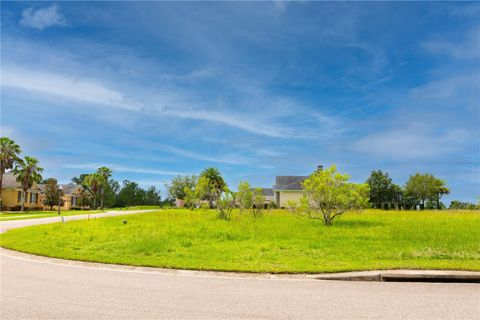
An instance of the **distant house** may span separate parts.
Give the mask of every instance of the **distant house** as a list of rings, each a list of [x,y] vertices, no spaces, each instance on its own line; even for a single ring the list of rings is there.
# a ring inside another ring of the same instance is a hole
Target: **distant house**
[[[310,176],[276,176],[275,186],[273,186],[274,200],[278,208],[282,208],[286,207],[288,201],[299,201],[303,196],[303,181]],[[317,170],[323,170],[323,165],[317,166]]]
[[[74,184],[61,184],[63,194],[62,199],[63,205],[59,208],[62,210],[67,210],[87,208],[90,206],[80,206],[80,199],[84,193],[89,193],[83,186]],[[46,184],[40,184],[39,187],[42,192],[42,202],[43,209],[50,209],[50,206],[43,205],[43,202]],[[58,206],[53,206],[54,210],[58,210]]]
[[[303,188],[302,183],[309,176],[277,176],[276,179],[274,187],[273,185],[274,200],[278,208],[282,208],[287,206],[287,201],[298,201],[302,198],[303,194]]]
[[[37,210],[42,208],[41,195],[41,190],[37,184],[33,184],[32,188],[28,189],[26,193],[22,190],[21,185],[16,179],[16,176],[12,173],[6,173],[3,175],[2,190],[1,188],[2,196],[2,207],[6,210],[20,210],[24,198],[25,200],[25,209],[30,210]]]

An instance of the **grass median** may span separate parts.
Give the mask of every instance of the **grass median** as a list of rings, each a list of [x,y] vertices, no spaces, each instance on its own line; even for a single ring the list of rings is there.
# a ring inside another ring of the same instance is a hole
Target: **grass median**
[[[164,210],[156,212],[134,215],[126,217],[115,217],[38,226],[8,231],[0,237],[0,246],[24,252],[54,257],[77,260],[143,266],[207,270],[284,273],[306,273],[382,269],[427,269],[480,270],[480,212],[442,211],[406,212],[372,210],[346,213],[327,228],[320,221],[278,210],[272,211],[259,218],[235,212],[231,221],[218,220],[214,210]],[[122,224],[124,219],[128,220],[128,224]]]

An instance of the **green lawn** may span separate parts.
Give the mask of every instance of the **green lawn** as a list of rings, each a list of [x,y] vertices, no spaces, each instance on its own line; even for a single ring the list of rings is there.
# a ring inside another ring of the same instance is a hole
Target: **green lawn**
[[[58,211],[55,210],[51,211],[44,210],[46,211],[35,211],[17,212],[19,211],[11,212],[0,212],[0,221],[18,220],[40,218],[51,217],[58,216]],[[158,209],[158,206],[131,206],[133,207],[113,208],[105,208],[105,211],[122,211],[137,210]],[[62,210],[61,214],[65,216],[76,215],[89,214],[99,213],[103,211],[99,210]]]
[[[326,227],[319,221],[277,210],[255,220],[247,214],[241,216],[236,211],[231,222],[217,219],[214,211],[165,210],[156,212],[127,216],[31,227],[9,231],[1,236],[0,245],[7,248],[40,255],[88,261],[147,266],[209,270],[231,270],[253,272],[327,272],[394,268],[480,270],[480,211],[443,211],[403,212],[370,210],[359,213],[347,213],[334,222],[334,226]],[[121,221],[125,219],[129,220],[125,226]]]

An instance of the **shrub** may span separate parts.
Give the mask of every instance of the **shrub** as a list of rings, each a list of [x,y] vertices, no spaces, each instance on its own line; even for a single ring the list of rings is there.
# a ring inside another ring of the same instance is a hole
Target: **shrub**
[[[286,203],[286,209],[291,212],[293,213],[297,213],[298,212],[298,208],[299,206],[297,201],[293,200],[288,200]]]
[[[311,218],[320,218],[327,225],[331,225],[334,219],[350,209],[356,209],[368,207],[368,200],[369,186],[366,184],[359,184],[349,183],[349,175],[337,172],[335,164],[329,168],[324,170],[319,170],[315,172],[303,182],[304,191],[309,203],[314,204],[321,214],[320,217],[312,213]]]
[[[226,190],[222,192],[217,202],[218,217],[221,219],[226,220],[230,220],[231,216],[231,214],[235,206],[235,200],[234,193],[229,190],[225,188]]]
[[[269,210],[273,209],[277,209],[277,206],[275,202],[273,201],[269,202],[267,205],[267,209]]]
[[[262,193],[262,189],[261,188],[257,188],[253,191],[252,196],[252,200],[253,204],[250,210],[252,214],[255,218],[262,216],[265,202],[265,198]]]

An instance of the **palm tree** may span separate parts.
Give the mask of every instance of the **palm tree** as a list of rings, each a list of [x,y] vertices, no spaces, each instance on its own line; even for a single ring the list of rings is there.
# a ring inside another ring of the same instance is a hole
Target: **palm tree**
[[[14,165],[18,163],[20,159],[18,155],[21,153],[20,147],[12,140],[7,137],[1,137],[0,140],[0,210],[2,206],[2,196],[3,176],[6,170],[13,169]]]
[[[84,182],[88,187],[93,194],[94,199],[93,202],[93,209],[96,209],[96,204],[97,194],[99,190],[103,184],[103,178],[100,174],[96,173],[93,173],[88,175],[84,178]]]
[[[21,209],[21,211],[24,211],[25,207],[26,198],[26,194],[28,189],[32,188],[34,183],[40,183],[42,179],[41,173],[44,169],[38,166],[38,160],[35,158],[26,156],[24,161],[20,160],[13,170],[13,172],[16,176],[16,180],[20,183],[23,191],[23,199]]]
[[[209,198],[210,207],[214,206],[213,205],[213,201],[217,199],[227,186],[220,172],[217,168],[211,167],[205,169],[201,172],[200,177],[202,177],[206,178],[210,181],[210,185],[211,193],[208,198]]]
[[[440,199],[443,195],[447,195],[450,193],[450,189],[444,185],[444,181],[442,180],[438,180],[437,183],[436,190],[437,188],[437,196],[436,203],[437,209],[440,209]]]
[[[112,174],[112,170],[106,167],[100,167],[97,171],[97,175],[98,173],[101,177],[102,175],[102,179],[100,187],[101,203],[101,208],[103,212],[104,206],[105,190],[108,184],[109,178],[110,178]]]

